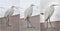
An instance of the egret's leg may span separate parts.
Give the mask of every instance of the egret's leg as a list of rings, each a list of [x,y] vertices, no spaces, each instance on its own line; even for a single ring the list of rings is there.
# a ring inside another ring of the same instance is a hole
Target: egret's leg
[[[29,23],[27,18],[27,28],[29,28]]]
[[[49,17],[49,21],[51,28],[52,26],[52,22],[51,24],[50,19]]]
[[[6,23],[8,27],[9,25],[9,16],[7,16],[7,22]]]
[[[47,22],[47,30],[48,28],[48,20]]]
[[[28,21],[29,23],[29,27],[33,28],[31,27],[33,26],[30,21]]]
[[[27,21],[27,28],[29,28],[28,18],[26,18],[25,21]]]
[[[29,22],[29,17],[27,17],[27,26],[28,28],[32,27],[32,25],[30,21]]]
[[[9,25],[9,15],[8,17],[8,27]]]
[[[29,28],[29,22],[27,21],[29,21],[28,17],[26,18],[27,22],[27,28]]]
[[[45,25],[46,28],[48,28],[48,21],[45,21],[46,24]]]
[[[6,17],[6,24],[8,27],[8,17]]]
[[[9,21],[9,16],[7,16],[7,23],[6,21],[7,26],[10,26]]]
[[[4,17],[6,21],[6,26],[7,24],[7,17]]]
[[[48,19],[46,19],[45,22],[45,28],[48,28]]]
[[[4,18],[6,21],[6,26],[7,24],[7,20],[8,22],[7,17],[4,17]]]

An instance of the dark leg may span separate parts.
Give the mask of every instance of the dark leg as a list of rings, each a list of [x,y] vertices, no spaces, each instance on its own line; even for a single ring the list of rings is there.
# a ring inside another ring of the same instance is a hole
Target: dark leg
[[[29,19],[27,16],[26,20],[27,18],[27,28],[29,28],[29,21],[28,23]]]
[[[7,19],[6,25],[9,26],[9,16],[8,15],[6,19]]]
[[[48,19],[46,19],[45,22],[45,28],[49,29],[48,28]]]
[[[29,28],[29,23],[27,18],[27,28]]]
[[[45,21],[45,28],[49,29],[48,28],[48,21]]]
[[[33,27],[30,21],[28,21],[30,26],[31,29]]]
[[[52,29],[52,22],[51,24],[50,19],[49,17],[49,22]]]
[[[47,22],[47,30],[48,28],[48,20]]]
[[[7,26],[11,26],[9,24],[9,16],[7,16],[7,23],[6,21]]]
[[[28,28],[32,28],[32,25],[30,21],[29,22],[29,17],[27,17],[27,26]],[[31,27],[28,26],[31,25]]]

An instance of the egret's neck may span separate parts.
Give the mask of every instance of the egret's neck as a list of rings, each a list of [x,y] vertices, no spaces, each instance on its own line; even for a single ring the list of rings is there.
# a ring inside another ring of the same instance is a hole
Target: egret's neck
[[[14,8],[10,8],[13,10],[14,12]]]
[[[34,7],[32,6],[31,6],[29,7]]]

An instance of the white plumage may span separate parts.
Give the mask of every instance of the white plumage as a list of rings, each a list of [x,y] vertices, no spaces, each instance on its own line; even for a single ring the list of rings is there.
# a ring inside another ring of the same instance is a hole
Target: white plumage
[[[12,9],[9,9],[5,12],[4,17],[10,16],[13,15],[14,11],[14,9],[10,8]]]
[[[13,6],[5,12],[4,17],[6,17],[7,21],[6,23],[9,27],[9,16],[12,16],[14,12],[15,8],[15,6]]]
[[[26,16],[31,17],[33,11],[33,7],[28,7],[25,12],[24,15],[25,20],[27,18],[28,17]]]
[[[33,11],[33,5],[34,7],[33,3],[31,6],[27,8],[24,14],[24,20],[27,20],[27,27],[29,27],[29,24],[31,28],[32,26],[32,25],[30,21],[29,20],[31,16]]]
[[[45,19],[48,19],[46,18],[51,17],[54,12],[55,9],[54,6],[51,6],[47,8],[44,14]]]
[[[47,22],[47,29],[48,27],[48,20],[50,25],[52,28],[52,25],[50,21],[50,17],[53,15],[55,8],[54,6],[57,6],[57,4],[53,4],[51,5],[45,10],[44,14],[45,22]]]

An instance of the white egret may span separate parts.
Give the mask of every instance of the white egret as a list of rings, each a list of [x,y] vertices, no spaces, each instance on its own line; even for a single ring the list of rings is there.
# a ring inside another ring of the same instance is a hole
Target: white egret
[[[45,27],[47,25],[47,29],[48,27],[48,20],[50,25],[52,28],[52,25],[50,21],[50,17],[53,15],[55,8],[54,6],[58,6],[58,4],[53,4],[51,5],[46,9],[44,13],[42,13],[41,12],[42,16],[44,14],[45,22]],[[47,24],[46,23],[47,21]]]
[[[33,4],[31,4],[31,6],[27,8],[25,12],[24,13],[24,20],[26,21],[27,19],[27,28],[32,28],[32,25],[30,21],[29,20],[32,14],[33,10],[33,6],[36,6]]]
[[[7,20],[7,23],[6,21],[7,26],[11,26],[9,24],[9,16],[13,15],[14,12],[16,8],[17,7],[13,6],[5,12],[4,16]]]

